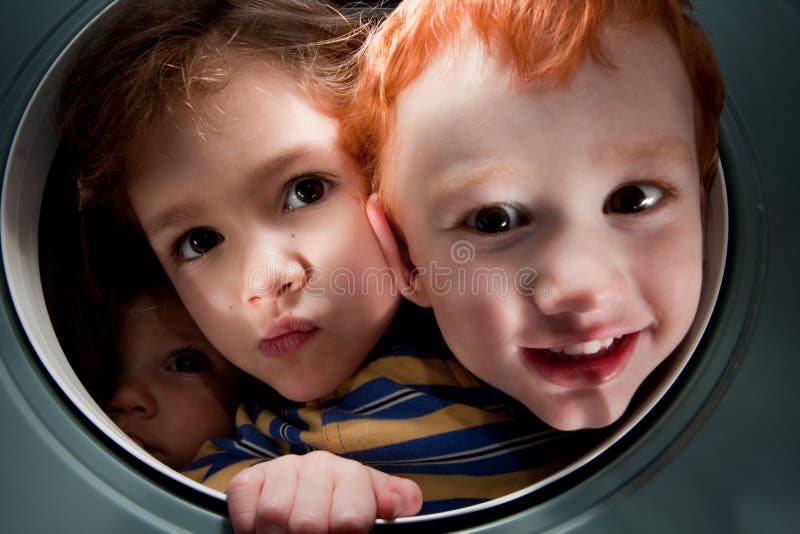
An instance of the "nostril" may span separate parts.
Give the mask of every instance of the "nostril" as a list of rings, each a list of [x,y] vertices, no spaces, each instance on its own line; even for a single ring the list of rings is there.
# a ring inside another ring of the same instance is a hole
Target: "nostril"
[[[297,285],[297,283],[293,281],[290,281],[283,284],[280,290],[280,295],[284,295],[293,291]]]
[[[144,414],[148,412],[147,408],[144,404],[140,403],[136,403],[128,406],[123,405],[121,406],[117,405],[108,407],[105,412],[113,419],[118,418],[126,414]]]

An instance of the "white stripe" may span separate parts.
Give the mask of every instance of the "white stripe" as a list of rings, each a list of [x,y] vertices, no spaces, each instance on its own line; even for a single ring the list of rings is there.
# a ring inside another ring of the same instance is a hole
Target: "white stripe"
[[[264,457],[275,458],[279,457],[276,454],[253,443],[246,440],[242,440],[240,445],[240,442],[235,442],[235,448],[241,451],[250,453],[251,455],[255,451],[261,454]]]
[[[531,434],[503,442],[469,450],[461,451],[444,455],[405,460],[379,461],[369,462],[375,465],[403,465],[463,463],[486,459],[498,456],[531,446],[540,444],[555,439],[561,435],[548,430],[538,434]],[[549,438],[541,439],[542,434],[548,433],[553,434]],[[480,451],[486,451],[486,454],[480,455]],[[538,438],[540,441],[534,441],[533,438]],[[522,441],[523,443],[514,445]],[[464,456],[470,456],[465,459]]]

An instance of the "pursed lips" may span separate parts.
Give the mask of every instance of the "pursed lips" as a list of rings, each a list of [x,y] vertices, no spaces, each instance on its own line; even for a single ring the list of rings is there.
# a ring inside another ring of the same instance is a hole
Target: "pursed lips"
[[[266,334],[259,344],[259,348],[262,353],[267,356],[274,356],[279,357],[291,355],[297,351],[319,331],[319,328],[312,322],[306,319],[293,316],[285,316],[273,322]]]

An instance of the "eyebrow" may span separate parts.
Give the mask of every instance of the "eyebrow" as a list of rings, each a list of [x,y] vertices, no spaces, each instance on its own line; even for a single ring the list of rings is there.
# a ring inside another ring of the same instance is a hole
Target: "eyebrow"
[[[180,225],[187,221],[198,209],[198,205],[191,203],[184,204],[173,206],[162,212],[157,215],[150,224],[143,224],[142,226],[148,238],[153,239],[159,234],[165,230],[174,226]]]
[[[288,148],[268,160],[246,176],[245,180],[247,183],[260,184],[269,177],[278,174],[282,174],[298,160],[315,151],[314,146],[304,145],[299,145]],[[150,239],[154,239],[157,235],[174,226],[181,225],[191,218],[203,205],[189,202],[169,207],[153,217],[150,223],[141,225]]]
[[[439,199],[457,196],[460,192],[482,186],[500,180],[509,174],[510,170],[508,166],[501,163],[494,163],[487,165],[481,166],[464,174],[458,173],[458,167],[445,173],[442,179],[436,181],[432,189],[430,197],[432,199],[431,204],[439,203]]]
[[[250,173],[247,177],[247,181],[251,183],[260,183],[270,177],[275,175],[284,174],[287,169],[293,166],[295,162],[315,152],[325,150],[329,147],[316,147],[312,145],[302,144],[284,150],[257,167],[254,172]]]
[[[690,165],[694,160],[694,148],[681,137],[669,135],[655,138],[643,142],[625,143],[606,143],[594,149],[591,155],[591,160],[600,165],[611,165],[623,162],[623,163],[653,160],[667,160]]]

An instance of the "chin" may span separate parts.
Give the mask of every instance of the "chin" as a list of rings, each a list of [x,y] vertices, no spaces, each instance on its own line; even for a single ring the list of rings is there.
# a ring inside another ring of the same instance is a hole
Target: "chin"
[[[558,406],[548,411],[534,410],[531,406],[527,407],[544,422],[555,429],[563,431],[569,431],[600,428],[608,426],[616,422],[624,413],[630,401],[630,397],[623,399],[606,399],[593,395],[592,396],[560,402]]]

